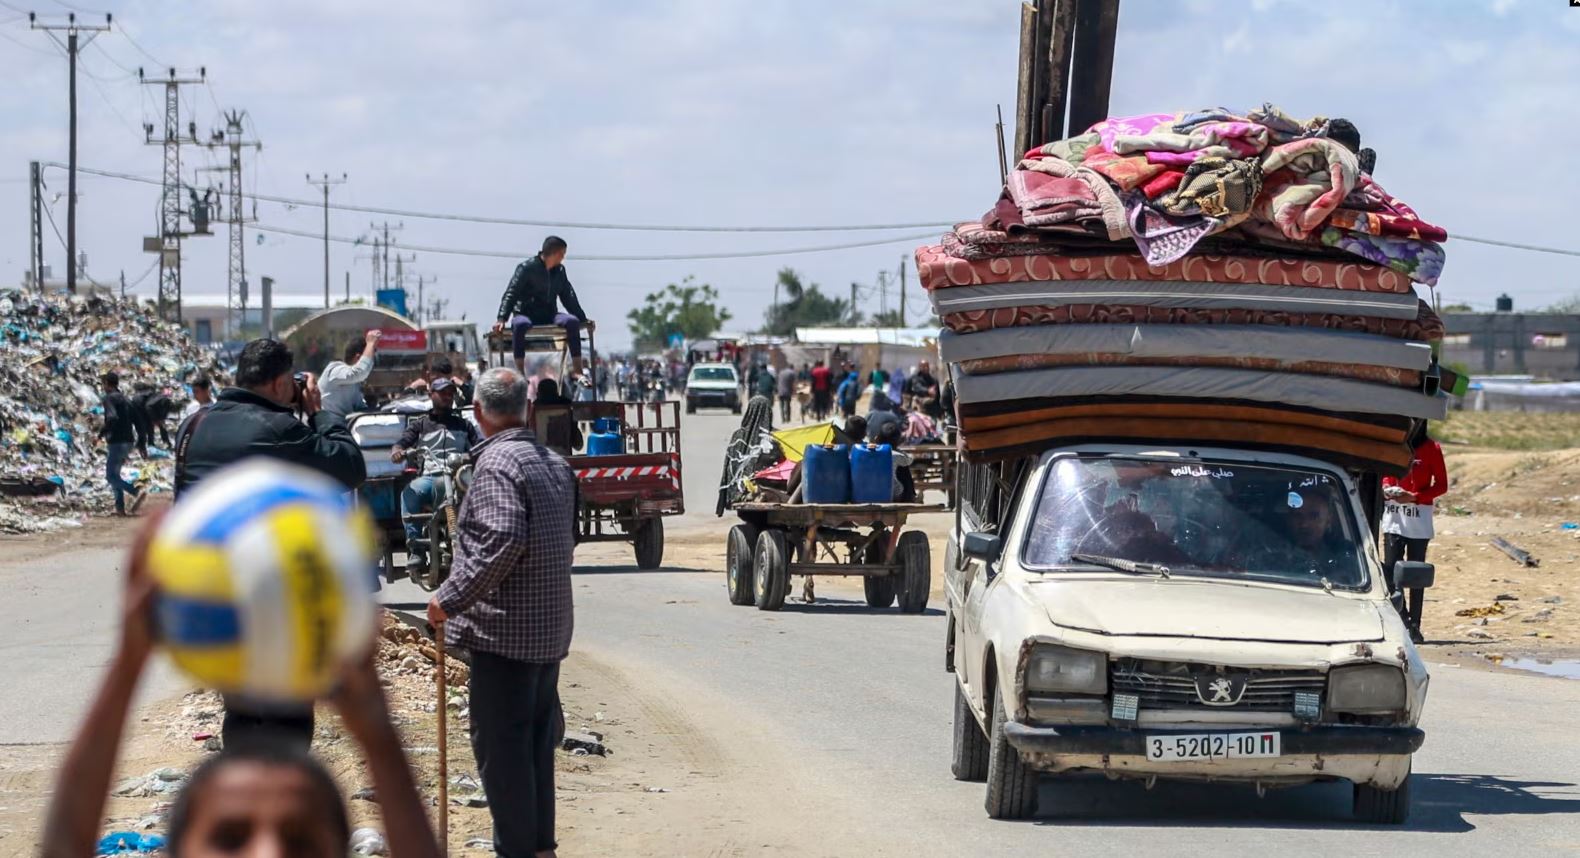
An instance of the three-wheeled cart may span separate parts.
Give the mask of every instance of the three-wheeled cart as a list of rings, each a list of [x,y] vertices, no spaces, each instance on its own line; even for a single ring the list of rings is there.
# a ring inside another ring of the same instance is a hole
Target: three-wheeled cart
[[[728,534],[726,555],[728,592],[731,603],[771,611],[780,610],[790,589],[790,576],[862,576],[867,605],[884,609],[898,602],[900,612],[918,614],[926,609],[931,585],[930,543],[923,532],[903,529],[910,514],[942,511],[944,507],[911,503],[863,504],[826,504],[742,502],[731,507],[741,519]]]
[[[565,405],[534,405],[531,410],[532,425],[540,442],[562,454],[578,477],[578,542],[631,542],[634,548],[637,567],[647,571],[661,566],[664,549],[664,517],[684,514],[680,436],[680,404],[677,400],[653,403],[581,402]],[[614,421],[623,440],[624,452],[612,455],[576,454],[575,434],[587,440],[600,420]]]

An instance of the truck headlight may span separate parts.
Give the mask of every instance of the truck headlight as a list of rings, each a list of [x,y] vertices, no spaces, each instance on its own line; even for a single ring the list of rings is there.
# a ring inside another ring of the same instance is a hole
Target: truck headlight
[[[1406,707],[1406,690],[1404,673],[1399,667],[1383,664],[1367,664],[1334,668],[1329,677],[1328,706],[1330,710],[1354,714],[1380,714],[1401,711]]]
[[[1107,692],[1107,657],[1105,653],[1048,645],[1038,645],[1033,648],[1028,662],[1025,681],[1026,691],[1031,694],[1066,693],[1101,695]]]

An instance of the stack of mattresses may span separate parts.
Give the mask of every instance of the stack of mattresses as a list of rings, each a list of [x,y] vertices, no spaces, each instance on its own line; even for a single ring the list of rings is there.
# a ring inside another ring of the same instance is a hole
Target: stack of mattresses
[[[964,450],[978,458],[1093,440],[1218,444],[1309,453],[1358,467],[1395,473],[1410,465],[1405,439],[1415,422],[1444,417],[1443,375],[1432,356],[1443,323],[1414,292],[1414,283],[1434,284],[1441,269],[1443,233],[1380,189],[1348,149],[1354,129],[1322,119],[1245,132],[1250,120],[1215,111],[1106,121],[1084,135],[1034,150],[1015,170],[994,210],[917,252],[917,270],[944,327],[939,350],[952,371]],[[1207,112],[1242,135],[1226,151],[1222,136],[1177,134],[1168,123],[1200,130]],[[1161,165],[1176,177],[1159,189],[1142,180]],[[1150,140],[1172,151],[1146,151]],[[1344,146],[1324,135],[1336,128]]]

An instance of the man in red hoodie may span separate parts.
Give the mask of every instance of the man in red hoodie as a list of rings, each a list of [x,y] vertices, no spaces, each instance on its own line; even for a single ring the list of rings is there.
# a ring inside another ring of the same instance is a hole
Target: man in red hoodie
[[[1383,566],[1390,592],[1394,591],[1393,572],[1395,564],[1402,560],[1425,562],[1428,544],[1434,535],[1433,516],[1435,500],[1447,491],[1448,479],[1441,447],[1427,435],[1427,423],[1423,421],[1409,439],[1414,454],[1410,470],[1404,478],[1385,477],[1382,482],[1385,501],[1382,523],[1383,539]],[[1417,643],[1424,642],[1420,628],[1424,592],[1415,588],[1408,593],[1408,606],[1404,615],[1412,640]]]

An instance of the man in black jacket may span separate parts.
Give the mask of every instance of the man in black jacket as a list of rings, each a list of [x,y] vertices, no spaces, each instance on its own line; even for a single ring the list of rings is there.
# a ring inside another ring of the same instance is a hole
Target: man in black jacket
[[[582,326],[592,327],[567,276],[563,263],[567,247],[566,241],[556,236],[549,236],[544,241],[542,251],[533,258],[518,265],[501,301],[493,330],[497,334],[509,326],[513,336],[513,352],[517,371],[525,374],[525,334],[533,326],[560,326],[566,330],[568,350],[573,360],[573,373],[580,374],[583,368],[580,339]],[[558,312],[562,302],[567,312]]]
[[[321,409],[321,395],[311,374],[305,374],[300,386],[293,374],[293,355],[283,343],[268,338],[249,341],[241,352],[235,375],[236,386],[222,390],[213,404],[184,423],[176,444],[175,489],[177,501],[196,484],[226,466],[253,457],[273,458],[319,470],[354,491],[367,477],[363,455],[341,416]],[[227,747],[273,734],[305,752],[311,744],[314,724],[312,706],[262,704],[232,696],[227,698],[221,738]],[[296,410],[304,413],[307,424],[297,418]]]
[[[106,477],[114,496],[116,515],[127,515],[126,494],[131,496],[130,510],[135,512],[145,498],[144,493],[124,480],[119,472],[133,447],[138,434],[134,409],[130,402],[120,391],[118,373],[106,372],[101,379],[103,395],[101,402],[104,413],[104,420],[100,435],[107,441],[106,464]]]

